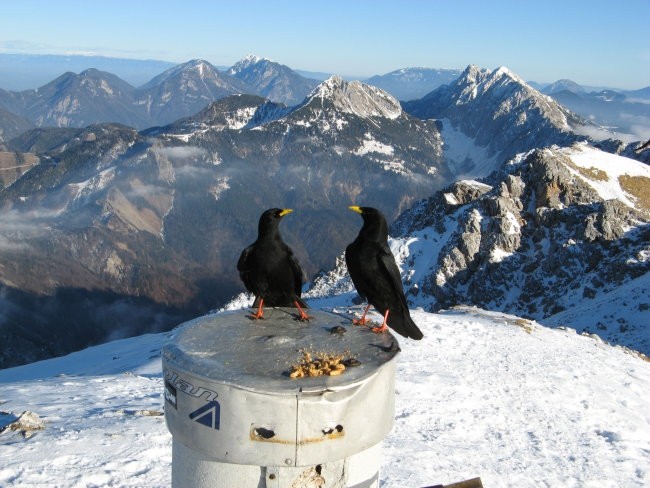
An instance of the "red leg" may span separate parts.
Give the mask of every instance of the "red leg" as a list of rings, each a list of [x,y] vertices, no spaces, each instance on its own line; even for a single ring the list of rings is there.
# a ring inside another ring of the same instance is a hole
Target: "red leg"
[[[257,312],[253,314],[248,315],[248,317],[254,320],[263,319],[263,314],[264,314],[263,310],[263,306],[264,300],[260,298],[260,301]]]
[[[378,327],[374,327],[371,329],[373,332],[380,333],[385,331],[388,330],[387,323],[387,319],[389,314],[389,310],[386,310],[386,312],[384,315],[384,319],[382,324]]]
[[[372,305],[368,304],[363,313],[361,319],[353,319],[352,321],[354,325],[362,325],[360,326],[366,325],[366,315],[368,311],[371,306]]]
[[[297,300],[295,301],[294,302],[295,306],[297,307],[300,313],[299,320],[302,321],[307,321],[311,319],[311,318],[300,306]]]

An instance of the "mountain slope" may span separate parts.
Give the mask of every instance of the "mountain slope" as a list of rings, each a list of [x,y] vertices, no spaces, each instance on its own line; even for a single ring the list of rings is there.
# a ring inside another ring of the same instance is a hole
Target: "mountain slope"
[[[433,237],[436,249],[426,262],[419,263],[409,284],[411,299],[436,309],[466,303],[536,318],[547,323],[562,324],[562,312],[589,304],[650,271],[650,202],[646,196],[650,184],[650,169],[642,163],[601,152],[586,146],[579,146],[571,149],[536,151],[486,181],[490,185],[470,192],[461,186],[440,193],[401,216],[392,228],[397,236]],[[597,333],[614,342],[650,353],[650,302],[639,300],[635,314],[613,311],[601,317],[591,316],[592,321],[581,329]]]
[[[488,157],[495,156],[500,162],[513,157],[518,153],[554,144],[565,145],[586,137],[577,135],[576,130],[582,127],[586,122],[562,107],[549,97],[535,90],[513,73],[503,67],[493,71],[484,70],[470,64],[457,80],[435,90],[419,100],[414,100],[403,104],[405,111],[420,118],[448,119],[453,127],[472,139],[476,145],[486,148]]]
[[[395,425],[383,443],[380,476],[382,486],[428,486],[480,476],[484,486],[539,487],[541,480],[550,486],[645,486],[650,468],[650,418],[646,407],[650,399],[650,363],[620,348],[614,348],[569,330],[551,330],[521,318],[469,308],[434,314],[413,310],[412,315],[426,336],[420,343],[403,341],[397,358]],[[171,479],[171,438],[162,418],[164,400],[159,350],[169,334],[156,334],[113,342],[63,357],[0,372],[1,429],[25,411],[35,412],[45,425],[26,440],[18,432],[6,431],[0,434],[0,454],[3,460],[0,485],[30,488],[55,484],[62,488],[93,485],[117,485],[125,487],[167,487]]]
[[[483,182],[460,181],[404,212],[391,226],[393,252],[401,263],[407,299],[411,305],[437,310],[464,304],[530,317],[547,324],[566,325],[597,334],[609,341],[650,353],[650,281],[650,205],[647,197],[650,186],[650,168],[640,162],[605,153],[581,144],[573,148],[537,150],[515,161]],[[339,262],[336,270],[317,279],[308,297],[327,296],[332,288],[338,292],[352,290],[343,262]],[[577,320],[578,314],[586,308],[590,313]]]
[[[137,103],[144,108],[151,118],[155,120],[158,125],[163,125],[201,110],[213,101],[233,94],[254,92],[251,88],[239,80],[219,71],[211,64],[202,60],[193,60],[169,69],[151,80],[140,88],[137,95]]]
[[[134,103],[134,88],[114,75],[94,69],[89,69],[78,74],[66,73],[37,90],[23,92],[19,95],[25,102],[24,114],[38,126],[73,127],[81,127],[92,124],[99,120],[111,122],[128,121],[139,127],[150,125],[152,121],[138,110]]]
[[[235,95],[219,100],[191,117],[143,132],[113,124],[94,125],[65,136],[64,129],[34,131],[19,140],[21,150],[45,149],[40,163],[0,194],[0,272],[4,301],[11,313],[0,318],[8,346],[1,351],[0,363],[6,366],[59,354],[105,340],[113,334],[129,334],[165,329],[176,320],[218,307],[243,288],[235,266],[241,250],[255,239],[259,214],[267,208],[282,206],[297,209],[283,224],[282,233],[300,260],[307,277],[332,266],[337,255],[356,235],[358,221],[345,208],[356,201],[382,207],[390,218],[449,181],[450,173],[440,162],[441,139],[435,123],[417,120],[402,112],[398,101],[376,88],[337,79],[325,83],[293,110],[253,95]],[[122,328],[123,316],[129,314],[138,318],[136,329]],[[66,311],[77,316],[72,323],[65,320]],[[112,310],[108,315],[94,314],[98,309]]]
[[[23,117],[14,114],[0,107],[0,148],[2,148],[2,144],[17,136],[33,128],[35,126],[30,121]]]

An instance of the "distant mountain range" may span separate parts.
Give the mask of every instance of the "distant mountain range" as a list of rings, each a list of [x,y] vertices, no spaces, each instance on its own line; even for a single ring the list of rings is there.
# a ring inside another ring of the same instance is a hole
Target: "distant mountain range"
[[[405,68],[382,75],[377,75],[367,79],[366,83],[380,88],[390,93],[400,100],[407,101],[421,98],[440,86],[451,83],[460,76],[463,70],[451,69],[411,68]]]
[[[0,53],[0,67],[1,65],[0,87],[5,90],[20,91],[35,89],[48,83],[66,72],[79,73],[88,69],[92,68],[102,71],[113,73],[134,86],[139,86],[145,83],[155,76],[177,64],[172,62],[156,60],[140,60],[87,55],[45,55]]]
[[[556,83],[546,87],[543,91],[565,107],[612,131],[623,135],[627,141],[650,139],[650,87],[641,90],[631,91],[624,91],[604,90],[587,92],[584,88],[566,79],[564,83]]]
[[[201,60],[195,60],[168,69],[139,88],[135,88],[112,74],[94,69],[85,70],[79,74],[67,73],[38,89],[19,92],[0,91],[0,106],[12,113],[25,118],[38,127],[83,127],[96,123],[119,123],[139,129],[166,124],[199,111],[215,100],[239,93],[265,94],[276,101],[293,103],[298,97],[301,101],[317,83],[293,74],[282,90],[278,88],[288,69],[261,59],[255,65],[264,64],[267,70],[276,69],[273,86],[264,85],[265,79],[257,80],[259,86],[250,84],[251,78],[250,70],[228,74]]]
[[[20,134],[26,123],[39,127],[83,127],[96,123],[119,123],[139,129],[164,125],[196,113],[211,102],[229,95],[240,93],[258,95],[288,106],[298,105],[318,83],[330,76],[323,73],[299,73],[284,65],[251,54],[229,68],[216,67],[205,61],[197,60],[177,65],[145,61],[140,64],[136,61],[84,56],[58,57],[35,57],[0,54],[0,66],[16,67],[18,74],[35,65],[34,60],[43,62],[44,73],[53,65],[61,69],[85,66],[78,74],[72,69],[37,89],[18,91],[0,90],[0,144]],[[569,79],[539,87],[569,109],[598,126],[604,126],[627,142],[650,139],[650,87],[635,91],[617,91],[589,92]],[[374,76],[364,82],[389,92],[399,100],[410,101],[420,99],[441,86],[453,83],[463,71],[454,69],[404,68],[387,74]],[[103,68],[110,68],[125,76],[138,66],[142,67],[140,73],[156,75],[133,85]],[[589,134],[595,138],[608,138],[613,136],[595,127]],[[16,126],[16,118],[23,120],[23,125]]]
[[[197,114],[169,125],[141,132],[116,124],[93,125],[83,129],[38,129],[10,142],[11,151],[37,155],[42,161],[0,192],[0,272],[8,313],[4,323],[13,330],[3,349],[0,365],[62,353],[82,340],[96,342],[101,335],[127,333],[121,324],[128,323],[130,334],[161,327],[221,305],[241,288],[234,264],[242,248],[254,240],[260,211],[277,205],[297,209],[282,227],[285,238],[294,248],[309,276],[334,264],[334,258],[356,232],[356,220],[345,207],[357,201],[385,208],[390,218],[453,178],[442,159],[442,141],[435,122],[418,120],[405,113],[397,100],[377,88],[333,77],[317,87],[307,99],[292,109],[252,95],[233,95],[213,103]],[[52,335],[64,328],[66,341],[54,341]]]
[[[256,92],[272,101],[279,102],[292,106],[302,102],[307,95],[319,84],[319,80],[305,78],[286,66],[253,55],[249,55],[227,70],[227,74],[238,79],[256,90]]]
[[[117,123],[94,124],[83,127],[34,128],[7,142],[4,168],[13,168],[16,179],[0,190],[0,303],[6,312],[0,319],[5,339],[0,356],[0,367],[47,357],[116,337],[167,329],[177,322],[220,306],[243,289],[234,267],[240,251],[255,238],[259,214],[266,208],[280,206],[297,210],[283,223],[282,232],[311,278],[332,268],[341,252],[358,232],[359,222],[345,207],[353,203],[379,207],[391,221],[460,179],[475,179],[502,172],[505,162],[534,150],[591,141],[582,129],[591,125],[504,68],[492,71],[469,65],[455,81],[441,86],[419,100],[403,102],[375,86],[334,76],[313,87],[300,103],[289,106],[258,95],[240,93],[241,76],[253,81],[269,70],[291,80],[283,67],[249,57],[229,74],[199,60],[174,67],[134,92],[127,84],[96,71],[65,76],[47,88],[57,94],[71,88],[78,95],[58,97],[58,103],[44,102],[48,90],[7,95],[17,105],[28,98],[50,108],[48,117],[63,121],[88,113],[81,109],[91,103],[124,113],[138,106],[147,117],[167,118],[191,106],[202,108],[171,122],[141,130]],[[483,219],[458,216],[466,232],[478,233],[479,245],[506,238],[510,207],[524,205],[520,219],[549,218],[570,203],[564,193],[578,187],[550,176],[550,183],[531,194],[532,180],[522,177],[526,199],[480,203],[495,206]],[[598,209],[618,215],[624,207],[609,207],[579,188],[585,211],[593,207],[593,237],[598,242],[605,228]],[[472,198],[455,195],[458,202],[481,201],[484,185],[504,194],[510,182],[487,181],[466,192]],[[610,142],[606,148],[640,157],[646,149]],[[616,228],[627,228],[645,218],[643,213],[626,213]],[[445,307],[459,298],[455,288],[438,298]],[[453,261],[475,244],[467,242],[450,251]],[[555,241],[551,225],[542,252],[566,241]],[[528,206],[548,207],[545,198],[552,202],[553,213],[532,211]],[[457,231],[439,224],[433,228],[444,235]],[[638,242],[615,241],[615,245],[638,247]],[[628,183],[634,188],[645,183],[635,179]],[[587,273],[578,266],[571,273]],[[518,226],[526,225],[513,213]]]

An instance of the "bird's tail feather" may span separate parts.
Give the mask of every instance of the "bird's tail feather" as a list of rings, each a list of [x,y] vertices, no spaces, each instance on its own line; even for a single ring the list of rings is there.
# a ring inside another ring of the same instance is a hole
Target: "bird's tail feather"
[[[391,316],[389,314],[388,322],[388,326],[404,337],[420,340],[424,337],[421,331],[414,322],[410,316],[408,310],[404,310],[400,313],[397,313]]]

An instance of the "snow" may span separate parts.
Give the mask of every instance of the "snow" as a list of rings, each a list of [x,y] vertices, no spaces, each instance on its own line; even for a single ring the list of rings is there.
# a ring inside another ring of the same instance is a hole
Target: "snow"
[[[369,153],[378,153],[383,154],[389,156],[393,155],[394,149],[392,146],[384,144],[374,139],[370,133],[366,133],[360,147],[356,149],[353,153],[360,156],[365,155]]]
[[[321,104],[326,99],[331,100],[337,110],[367,118],[380,117],[391,119],[398,119],[402,114],[401,104],[394,97],[379,88],[356,81],[346,82],[339,76],[332,76],[314,89],[308,96],[308,100],[321,99]]]
[[[498,247],[494,247],[490,252],[490,262],[495,263],[501,262],[510,256],[514,255],[513,254],[512,252],[508,252]]]
[[[395,425],[384,442],[380,487],[414,487],[453,482],[480,476],[485,487],[648,487],[650,472],[650,363],[622,348],[567,330],[549,329],[526,319],[464,307],[435,315],[414,309],[411,314],[426,336],[421,342],[399,340],[402,350],[397,359]],[[169,333],[142,336],[108,343],[62,357],[0,371],[0,407],[5,413],[0,420],[18,417],[24,410],[36,413],[46,425],[26,440],[17,432],[7,430],[0,435],[0,486],[41,487],[75,487],[98,486],[145,487],[169,486],[171,477],[171,437],[160,414],[163,410],[163,385],[159,352]],[[309,302],[315,307],[347,302],[352,293]]]
[[[633,208],[637,207],[634,202],[634,197],[625,192],[621,186],[619,179],[622,175],[650,178],[650,166],[641,164],[638,161],[602,151],[594,148],[585,143],[581,143],[568,148],[560,148],[560,152],[567,155],[575,165],[588,173],[591,177],[584,177],[579,170],[573,171],[577,176],[581,177],[596,190],[603,200],[618,199]]]
[[[454,128],[448,119],[443,119],[441,133],[443,142],[443,152],[445,161],[456,176],[455,179],[460,179],[464,177],[481,178],[487,176],[499,167],[500,162],[496,156],[488,156],[488,148],[477,146],[473,139],[464,135],[461,131]]]
[[[232,113],[228,113],[224,114],[226,119],[228,128],[237,130],[242,128],[246,126],[250,121],[254,115],[257,110],[257,107],[248,107],[239,109]]]
[[[91,178],[82,182],[68,184],[75,193],[73,200],[77,200],[94,192],[106,188],[108,184],[112,182],[116,175],[116,167],[109,167]]]
[[[226,176],[222,177],[218,177],[214,184],[210,188],[210,193],[216,200],[220,200],[219,199],[223,193],[230,189],[230,185],[229,182],[230,178]]]
[[[650,335],[647,330],[650,305],[650,297],[647,292],[650,288],[650,272],[645,274],[622,285],[609,292],[603,292],[593,299],[584,299],[582,289],[575,290],[575,296],[566,298],[574,301],[577,305],[546,319],[545,323],[552,326],[560,326],[569,324],[577,330],[588,330],[592,332],[599,333],[606,323],[616,324],[618,331],[609,332],[610,340],[616,340],[617,336],[625,337],[625,342],[634,344],[638,350],[646,351],[650,350]],[[640,260],[646,258],[645,253],[641,253]]]

